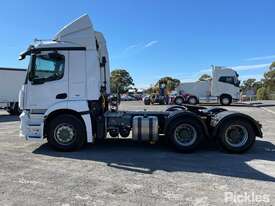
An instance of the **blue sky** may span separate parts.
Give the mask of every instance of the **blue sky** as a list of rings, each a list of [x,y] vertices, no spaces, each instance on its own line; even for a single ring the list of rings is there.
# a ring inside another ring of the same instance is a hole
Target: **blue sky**
[[[22,1],[14,0],[8,1],[1,1],[0,14],[0,23],[1,27],[0,34],[1,43],[0,56],[0,67],[26,67],[27,62],[21,62],[17,60],[19,52],[25,49],[35,38],[44,39],[51,39],[58,30],[71,21],[85,13],[89,14],[96,29],[103,32],[107,40],[111,61],[111,69],[120,68],[127,68],[138,87],[145,87],[157,81],[160,77],[169,75],[184,81],[196,80],[202,73],[209,72],[210,65],[218,65],[234,67],[240,74],[241,79],[253,77],[260,79],[270,63],[275,59],[275,29],[274,25],[275,11],[275,0],[229,0],[115,0],[81,0],[75,1],[55,0],[42,1],[26,0]]]

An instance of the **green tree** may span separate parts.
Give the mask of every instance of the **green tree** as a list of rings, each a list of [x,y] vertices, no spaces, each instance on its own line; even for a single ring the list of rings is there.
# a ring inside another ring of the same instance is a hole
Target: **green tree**
[[[152,85],[147,89],[145,91],[146,94],[158,93],[159,92],[159,88]]]
[[[251,79],[244,80],[241,86],[241,90],[244,92],[246,92],[250,90],[254,90],[255,92],[256,94],[256,92],[259,88],[263,87],[263,82],[261,81],[255,81],[257,80],[253,78],[249,78]]]
[[[257,99],[261,100],[262,99],[268,99],[272,98],[272,95],[270,95],[275,93],[275,62],[273,62],[270,66],[270,70],[265,73],[264,74],[264,78],[262,80],[260,85],[258,85],[257,95]]]
[[[129,73],[124,69],[116,69],[111,72],[110,82],[111,90],[112,93],[117,93],[121,94],[127,92],[128,88],[133,85],[134,85],[133,80]]]
[[[252,78],[246,80],[244,80],[243,83],[244,88],[247,88],[248,89],[253,87],[256,81],[256,79]]]
[[[180,83],[180,80],[172,78],[173,77],[165,77],[161,78],[155,85],[155,88],[160,88],[159,87],[160,84],[165,84],[166,86],[167,91],[170,92],[174,90]],[[157,89],[153,89],[155,90]]]
[[[271,92],[275,92],[275,70],[273,69],[270,70],[264,74],[264,80],[263,78],[264,85],[270,93]]]
[[[262,87],[258,89],[256,94],[257,100],[267,100],[268,98],[268,93],[266,88],[264,87]]]
[[[205,74],[201,75],[201,76],[198,81],[204,81],[211,80],[212,79],[210,75],[206,74]]]
[[[272,62],[272,63],[269,68],[271,69],[269,70],[273,70],[275,67],[275,62]]]

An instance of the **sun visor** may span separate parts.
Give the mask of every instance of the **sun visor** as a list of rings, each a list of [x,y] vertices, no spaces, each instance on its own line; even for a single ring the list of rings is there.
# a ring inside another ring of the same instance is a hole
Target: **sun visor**
[[[83,46],[87,48],[85,49],[96,49],[95,33],[93,27],[92,23],[88,15],[83,15],[71,23],[67,25],[59,32],[57,34],[54,39],[56,41],[66,42],[75,44],[78,46]]]

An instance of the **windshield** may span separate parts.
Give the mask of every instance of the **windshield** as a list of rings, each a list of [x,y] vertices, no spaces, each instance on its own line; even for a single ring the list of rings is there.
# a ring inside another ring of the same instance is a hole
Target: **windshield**
[[[236,87],[240,87],[240,81],[237,76],[235,79],[235,85]]]
[[[240,80],[239,82],[238,77],[234,76],[221,76],[219,79],[219,81],[225,83],[234,85],[235,87],[239,87],[240,85]]]
[[[54,54],[41,55],[32,57],[32,64],[31,69],[29,73],[29,80],[33,82],[37,82],[38,80],[41,84],[41,82],[57,80],[62,78],[64,74],[64,69],[65,59],[63,55],[52,53]]]

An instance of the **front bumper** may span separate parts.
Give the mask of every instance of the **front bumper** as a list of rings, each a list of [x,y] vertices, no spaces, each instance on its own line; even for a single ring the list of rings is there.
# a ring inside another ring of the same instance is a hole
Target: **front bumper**
[[[44,128],[43,119],[43,115],[32,115],[27,111],[23,111],[20,116],[20,137],[22,137],[26,139],[27,140],[31,140],[42,141],[43,139],[43,126]]]

